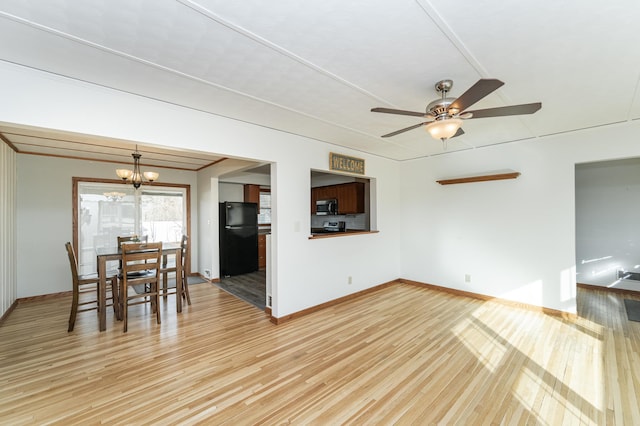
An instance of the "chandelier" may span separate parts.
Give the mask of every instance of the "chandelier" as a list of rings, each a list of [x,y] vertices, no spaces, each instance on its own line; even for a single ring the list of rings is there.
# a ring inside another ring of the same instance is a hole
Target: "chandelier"
[[[132,155],[134,162],[133,171],[128,169],[117,169],[116,173],[122,180],[127,181],[132,183],[135,189],[137,189],[141,186],[143,182],[143,178],[147,180],[148,182],[152,182],[158,179],[160,173],[146,171],[148,172],[141,173],[140,168],[140,161],[141,155],[138,150],[136,145],[136,151]]]
[[[115,202],[121,201],[126,194],[122,192],[110,191],[112,192],[104,192],[103,195],[109,200]]]

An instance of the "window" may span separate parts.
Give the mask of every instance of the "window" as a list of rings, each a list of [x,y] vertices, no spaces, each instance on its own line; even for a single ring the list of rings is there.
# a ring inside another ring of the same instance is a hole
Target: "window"
[[[271,194],[270,189],[260,188],[259,203],[258,225],[271,225]]]
[[[75,221],[74,238],[77,237],[77,249],[80,274],[88,273],[97,270],[95,248],[116,246],[117,237],[127,235],[147,235],[149,242],[180,242],[182,235],[188,233],[187,213],[188,186],[144,186],[136,191],[132,186],[119,183],[74,180],[75,198],[77,216]]]

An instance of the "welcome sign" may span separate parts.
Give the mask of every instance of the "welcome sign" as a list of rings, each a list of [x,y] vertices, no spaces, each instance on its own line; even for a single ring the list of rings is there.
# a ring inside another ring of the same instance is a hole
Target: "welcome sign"
[[[365,160],[344,155],[334,153],[330,153],[330,159],[329,157],[330,166],[330,170],[334,170],[365,175]]]

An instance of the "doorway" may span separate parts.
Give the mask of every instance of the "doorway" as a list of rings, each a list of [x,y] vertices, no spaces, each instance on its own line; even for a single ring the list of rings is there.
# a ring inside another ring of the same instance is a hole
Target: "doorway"
[[[257,208],[257,213],[258,269],[237,275],[227,276],[220,274],[220,280],[216,285],[223,290],[263,311],[269,306],[267,302],[269,291],[267,287],[267,276],[270,266],[266,260],[267,242],[267,237],[271,232],[272,205],[271,200],[271,164],[262,164],[256,167],[231,172],[218,177],[218,203],[228,202],[235,203],[254,203]]]
[[[635,279],[640,271],[640,227],[638,227],[638,212],[640,205],[640,158],[625,159],[579,164],[575,165],[576,265],[576,279],[578,283],[625,290],[637,290],[640,282]]]

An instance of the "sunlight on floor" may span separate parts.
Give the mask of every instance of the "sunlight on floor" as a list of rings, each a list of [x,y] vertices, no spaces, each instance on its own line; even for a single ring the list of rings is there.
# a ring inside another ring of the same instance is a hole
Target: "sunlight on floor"
[[[602,346],[603,326],[579,317],[574,325],[553,317],[531,312],[531,322],[517,323],[504,316],[496,318],[489,304],[485,304],[469,317],[464,319],[451,331],[491,374],[513,376],[511,392],[514,398],[541,424],[555,424],[554,419],[543,419],[538,417],[538,413],[548,413],[551,406],[558,412],[557,422],[565,423],[595,423],[595,415],[604,411],[604,391],[605,381],[602,360],[604,356]],[[547,322],[544,327],[559,328],[566,338],[561,341],[543,341],[532,342],[528,336],[535,336],[542,327],[541,321]],[[521,360],[519,372],[505,373],[510,366],[505,359],[515,357]],[[588,365],[592,367],[591,374],[572,369],[572,365]],[[573,354],[571,359],[557,357],[557,354]]]
[[[535,416],[537,422],[544,424],[550,425],[557,424],[550,419],[544,419],[540,417],[541,407],[545,405],[553,404],[557,407],[556,410],[560,409],[564,411],[560,417],[562,424],[580,424],[580,420],[584,415],[579,408],[567,401],[567,399],[559,395],[556,390],[547,383],[542,380],[533,372],[524,367],[518,379],[514,384],[513,393],[518,400],[529,413]],[[531,391],[536,388],[536,392]]]
[[[461,342],[466,346],[470,353],[474,354],[479,361],[482,362],[483,366],[493,373],[494,373],[501,363],[501,361],[507,350],[505,347],[495,340],[495,337],[490,335],[480,328],[475,325],[473,321],[469,319],[465,319],[452,330]]]

